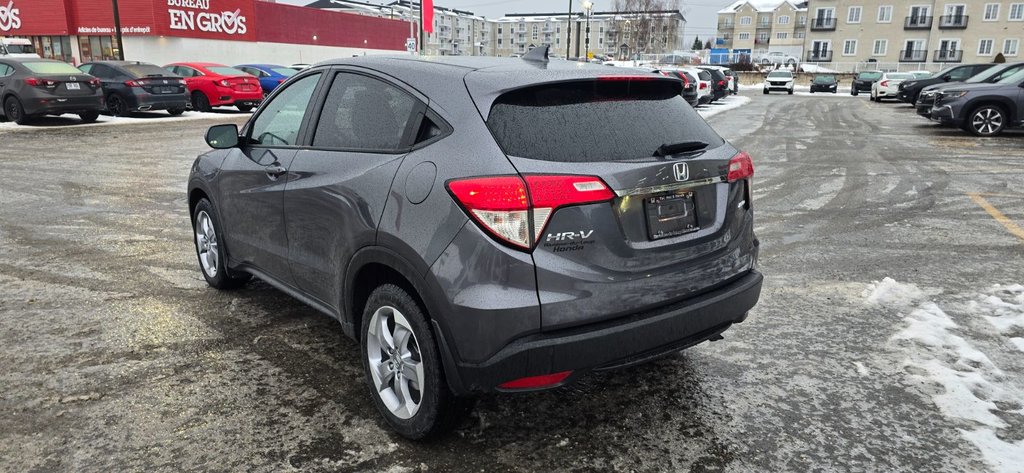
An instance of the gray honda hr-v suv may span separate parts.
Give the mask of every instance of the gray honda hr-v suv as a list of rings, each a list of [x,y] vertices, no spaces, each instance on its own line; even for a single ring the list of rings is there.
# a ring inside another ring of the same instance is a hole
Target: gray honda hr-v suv
[[[471,407],[474,393],[526,391],[561,386],[590,371],[631,366],[714,338],[743,319],[759,298],[762,276],[755,268],[758,252],[751,206],[752,159],[719,137],[680,96],[680,79],[548,59],[544,47],[520,59],[472,58],[364,57],[320,64],[303,71],[278,88],[240,131],[232,124],[211,127],[206,139],[215,150],[198,157],[191,170],[188,199],[200,269],[211,286],[227,290],[255,276],[340,321],[344,332],[360,342],[360,352],[372,398],[389,425],[407,438],[421,438],[446,430]]]

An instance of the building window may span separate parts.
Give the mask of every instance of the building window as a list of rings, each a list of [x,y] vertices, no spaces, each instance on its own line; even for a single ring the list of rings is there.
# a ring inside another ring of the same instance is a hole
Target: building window
[[[500,46],[501,46],[503,42],[502,38],[498,38],[497,41],[497,45]]]
[[[877,39],[874,41],[872,55],[875,56],[885,56],[887,53],[887,39]]]
[[[35,36],[30,38],[34,45],[37,54],[44,58],[51,59],[55,59],[70,63],[76,62],[74,57],[73,59],[70,38],[69,36]]]
[[[113,46],[113,38],[109,36],[79,36],[79,44],[82,55],[81,59],[83,63],[101,60],[117,60],[117,50]]]
[[[1015,3],[1010,5],[1008,20],[1011,21],[1024,21],[1024,3]]]
[[[848,12],[848,16],[847,23],[854,24],[861,23],[862,11],[862,6],[850,6]]]
[[[879,23],[892,23],[892,18],[893,6],[889,5],[884,5],[879,7],[877,21]]]
[[[502,26],[499,25],[497,30],[497,34],[500,35],[502,35],[503,34],[503,30]]]
[[[788,33],[786,32],[777,32],[776,34],[776,38],[779,39],[787,39],[788,37]]]
[[[857,40],[845,40],[843,48],[843,56],[852,56],[856,55],[857,44]]]
[[[798,17],[798,21],[797,25],[801,27],[806,26],[807,21],[806,16],[802,15]]]
[[[538,27],[537,25],[533,25],[532,28],[532,39],[537,40],[538,38]]]
[[[752,17],[748,16],[745,16],[740,18],[740,25],[751,25],[752,23]]]
[[[981,39],[979,42],[978,50],[977,54],[980,56],[991,56],[993,53],[994,39]]]
[[[794,38],[798,39],[802,39],[805,38],[806,34],[804,31],[798,31],[794,32]]]
[[[1019,39],[1007,39],[1004,41],[1003,52],[1004,56],[1018,56]]]
[[[750,38],[750,33],[744,33],[746,32],[742,33],[739,33],[738,35],[738,39],[743,40],[749,40]]]
[[[777,21],[779,25],[786,25],[790,23],[790,16],[786,15],[782,15],[781,17],[780,15]]]
[[[999,15],[1000,4],[996,3],[990,3],[985,5],[983,20],[986,21],[998,21]]]

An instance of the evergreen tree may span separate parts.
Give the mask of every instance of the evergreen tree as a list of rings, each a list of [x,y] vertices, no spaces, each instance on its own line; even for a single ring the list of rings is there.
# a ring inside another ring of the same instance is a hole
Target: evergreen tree
[[[706,41],[704,49],[710,50],[712,47],[712,42],[710,39]]]
[[[695,37],[694,44],[693,42],[692,49],[695,50],[699,50],[703,49],[703,42],[698,38],[700,37]]]

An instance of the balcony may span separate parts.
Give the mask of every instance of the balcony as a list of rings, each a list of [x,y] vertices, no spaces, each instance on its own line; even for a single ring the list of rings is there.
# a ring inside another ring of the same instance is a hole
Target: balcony
[[[948,16],[941,16],[938,27],[941,29],[966,29],[967,27],[969,17],[966,15],[952,15]]]
[[[962,61],[963,50],[936,50],[934,54],[933,61],[936,62],[951,63],[958,63]]]
[[[812,51],[807,52],[806,58],[807,56],[806,62],[832,62],[833,51],[829,50]]]
[[[815,18],[811,20],[810,30],[815,31],[832,31],[836,30],[837,23],[836,18]]]
[[[904,29],[907,30],[930,30],[932,26],[933,18],[932,16],[909,16],[905,18]]]
[[[772,26],[773,25],[769,22],[763,22],[758,24],[757,28],[762,29],[770,29]]]
[[[927,50],[900,50],[899,62],[909,62],[922,63],[927,61]]]
[[[721,30],[731,30],[735,28],[735,27],[734,23],[729,22],[731,23],[719,23],[718,25],[718,29]]]

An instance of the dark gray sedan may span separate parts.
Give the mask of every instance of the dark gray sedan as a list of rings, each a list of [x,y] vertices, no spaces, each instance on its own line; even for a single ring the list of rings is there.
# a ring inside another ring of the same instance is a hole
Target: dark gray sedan
[[[23,125],[37,117],[47,115],[58,115],[68,113],[78,114],[83,122],[94,122],[103,108],[103,94],[100,81],[94,77],[64,62],[52,60],[31,58],[25,59],[2,58],[0,62],[0,99],[3,105],[3,114],[6,119]]]

